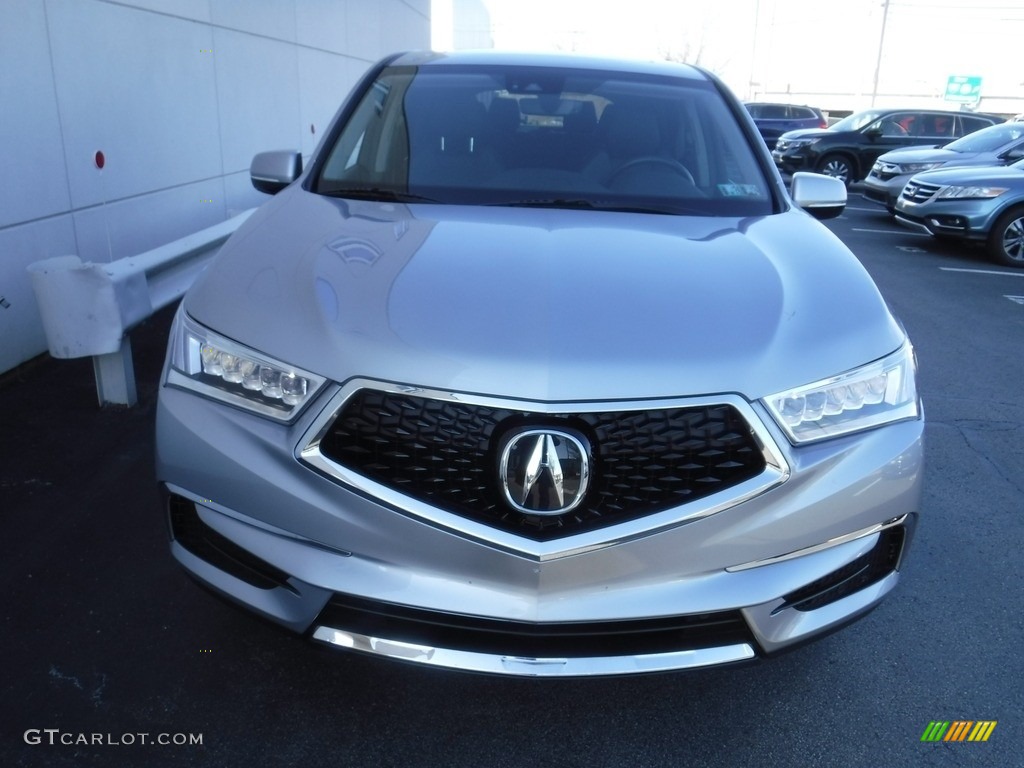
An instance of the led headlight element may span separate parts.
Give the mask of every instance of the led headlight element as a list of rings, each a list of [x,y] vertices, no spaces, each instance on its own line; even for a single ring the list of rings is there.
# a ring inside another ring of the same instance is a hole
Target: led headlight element
[[[819,136],[814,138],[808,138],[792,139],[787,142],[789,148],[793,149],[806,147],[818,143],[820,140]]]
[[[937,168],[941,166],[943,162],[923,162],[921,163],[903,163],[896,166],[899,172],[905,174],[916,173]]]
[[[972,198],[983,199],[988,199],[995,198],[1009,190],[1005,187],[973,186],[956,186],[952,185],[941,188],[936,195],[936,199],[968,199]]]
[[[288,421],[306,404],[325,383],[324,378],[269,358],[210,331],[189,318],[180,309],[174,321],[171,337],[171,365],[166,383],[193,390],[199,393],[278,420]]]
[[[801,443],[838,436],[892,422],[919,417],[920,411],[916,388],[914,355],[909,343],[898,351],[882,359],[846,373],[771,396],[762,401],[793,443]]]

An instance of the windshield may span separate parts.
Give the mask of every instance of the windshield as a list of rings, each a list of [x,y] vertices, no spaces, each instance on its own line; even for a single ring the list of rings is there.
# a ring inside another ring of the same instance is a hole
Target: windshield
[[[582,70],[511,66],[389,67],[364,93],[329,150],[313,190],[321,194],[417,202],[594,208],[705,215],[745,216],[772,212],[770,184],[737,120],[718,91],[708,81]]]
[[[869,110],[852,114],[832,125],[827,129],[833,131],[856,131],[872,122],[881,116],[883,113],[877,110]]]
[[[1005,123],[986,128],[967,135],[948,144],[944,148],[954,151],[968,153],[994,152],[1009,143],[1024,137],[1024,123]]]

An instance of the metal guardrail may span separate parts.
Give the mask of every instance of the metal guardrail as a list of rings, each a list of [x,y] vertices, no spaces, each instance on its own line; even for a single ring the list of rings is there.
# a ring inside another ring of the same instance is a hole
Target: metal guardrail
[[[128,332],[137,324],[181,297],[227,239],[256,209],[251,209],[218,224],[141,254],[104,264],[83,263],[78,256],[59,256],[32,263],[28,267],[47,339],[50,354],[56,358],[92,357],[99,403],[133,405],[138,401]]]

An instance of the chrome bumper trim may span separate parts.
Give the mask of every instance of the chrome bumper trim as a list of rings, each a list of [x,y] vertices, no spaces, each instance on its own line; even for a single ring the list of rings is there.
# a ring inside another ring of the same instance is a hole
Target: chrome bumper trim
[[[781,555],[728,567],[724,570],[731,573],[747,570],[802,557],[874,534],[878,533],[891,527],[903,524],[907,519],[909,515],[905,514],[899,517],[861,529],[857,531],[834,538],[822,543]]]
[[[326,626],[318,626],[312,635],[315,640],[368,654],[432,666],[482,673],[527,677],[578,677],[624,675],[689,669],[752,660],[756,655],[752,646],[746,643],[711,648],[653,654],[571,658],[542,658],[509,656],[426,646],[364,635]]]
[[[927,226],[919,222],[911,220],[897,214],[895,216],[895,221],[903,226],[926,234],[931,235],[931,232]]]

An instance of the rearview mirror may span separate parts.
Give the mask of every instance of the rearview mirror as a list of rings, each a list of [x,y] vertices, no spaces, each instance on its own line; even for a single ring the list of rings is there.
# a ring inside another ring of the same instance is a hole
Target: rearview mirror
[[[795,204],[817,219],[822,220],[836,217],[842,214],[847,202],[847,190],[845,184],[839,179],[821,174],[806,172],[797,172],[792,175],[791,196]]]
[[[250,168],[250,176],[253,186],[259,191],[273,195],[285,188],[299,177],[302,171],[302,157],[300,153],[292,150],[280,150],[260,153],[253,158]]]

